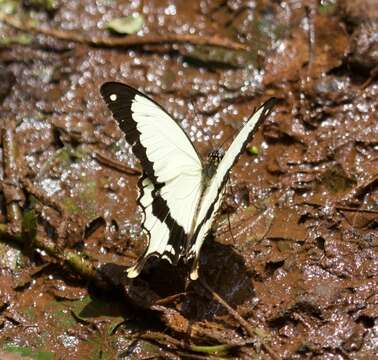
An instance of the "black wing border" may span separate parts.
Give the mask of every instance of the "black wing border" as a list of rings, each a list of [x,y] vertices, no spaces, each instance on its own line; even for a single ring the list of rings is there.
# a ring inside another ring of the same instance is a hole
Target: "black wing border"
[[[146,98],[163,111],[176,123],[178,127],[185,135],[197,155],[198,158],[202,165],[202,160],[198,152],[189,137],[179,123],[157,102],[133,87],[119,82],[105,82],[101,87],[100,92],[107,105],[125,136],[126,140],[132,148],[133,153],[141,163],[143,169],[143,173],[138,181],[139,194],[137,199],[137,203],[143,211],[144,220],[142,224],[143,230],[147,233],[148,245],[145,250],[139,257],[134,266],[137,272],[141,271],[144,265],[149,258],[154,256],[160,258],[166,255],[171,263],[176,264],[185,252],[188,244],[188,236],[183,229],[170,215],[170,211],[166,201],[159,194],[159,190],[166,184],[158,182],[153,169],[153,163],[147,158],[146,149],[141,143],[139,139],[141,135],[136,126],[137,124],[132,117],[131,104],[136,95]],[[142,184],[145,178],[149,178],[153,182],[154,189],[151,195],[153,199],[152,208],[152,214],[160,221],[165,223],[169,229],[169,236],[167,244],[171,245],[175,253],[168,251],[151,253],[147,256],[145,256],[151,240],[151,235],[149,230],[143,225],[146,218],[146,209],[141,203],[141,199],[144,194],[144,188]],[[114,102],[110,100],[110,96],[114,93],[121,97]]]
[[[202,158],[201,157],[188,135],[176,119],[163,107],[153,99],[131,86],[118,82],[112,81],[110,82],[106,82],[100,87],[100,92],[108,107],[112,113],[120,128],[124,133],[127,141],[132,147],[132,151],[141,163],[143,170],[152,181],[157,185],[159,184],[155,175],[153,168],[153,163],[147,158],[146,149],[141,143],[139,139],[141,134],[137,129],[137,124],[132,117],[131,104],[136,95],[139,95],[147,99],[159,108],[171,118],[185,135],[195,152],[202,166],[203,166]],[[121,97],[121,98],[114,102],[110,100],[110,95],[114,93]]]

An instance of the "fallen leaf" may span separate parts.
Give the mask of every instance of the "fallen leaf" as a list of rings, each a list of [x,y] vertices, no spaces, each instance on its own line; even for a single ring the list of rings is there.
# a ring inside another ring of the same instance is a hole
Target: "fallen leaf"
[[[142,28],[144,24],[144,20],[143,16],[137,13],[124,17],[116,18],[109,21],[106,25],[107,29],[113,32],[120,34],[133,34],[137,32]]]

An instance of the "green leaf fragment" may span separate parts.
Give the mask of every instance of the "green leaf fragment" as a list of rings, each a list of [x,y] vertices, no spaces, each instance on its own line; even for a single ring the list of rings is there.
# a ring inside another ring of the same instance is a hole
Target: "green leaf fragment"
[[[68,196],[62,199],[61,200],[61,204],[65,212],[66,212],[71,215],[81,214],[81,209],[74,199],[70,198]]]
[[[14,14],[16,11],[18,7],[19,3],[19,1],[13,0],[0,0],[0,12],[4,14]]]
[[[8,36],[0,36],[0,45],[14,45],[12,44],[21,45],[28,45],[32,42],[33,38],[30,34],[18,34],[20,35]]]
[[[208,45],[197,45],[190,48],[188,48],[188,52],[186,55],[186,60],[207,64],[231,67],[232,68],[243,68],[249,65],[257,66],[257,54],[254,52],[242,50],[234,50],[216,47]]]
[[[319,14],[322,15],[328,15],[332,13],[333,13],[336,8],[336,3],[333,1],[325,1],[324,3],[320,4],[319,9]]]
[[[32,6],[36,8],[44,10],[49,12],[52,11],[56,10],[58,8],[58,4],[56,0],[29,0],[28,3]]]
[[[198,352],[209,354],[211,354],[226,355],[229,350],[233,348],[233,346],[228,344],[222,345],[212,345],[208,346],[200,345],[195,345],[191,344],[190,346],[191,350]]]
[[[247,148],[248,153],[252,155],[258,155],[259,151],[259,149],[255,146],[251,146]]]
[[[16,353],[22,357],[28,357],[37,360],[54,360],[54,356],[51,352],[34,351],[26,347],[23,347],[15,345],[7,345],[3,347],[4,351],[12,353]]]
[[[125,17],[116,18],[109,21],[106,25],[107,29],[116,33],[121,34],[133,34],[141,30],[144,24],[144,17],[140,14],[136,13]]]
[[[37,232],[37,216],[34,210],[28,210],[23,213],[22,226],[22,233],[23,237],[29,239],[29,241],[33,241],[35,239]]]
[[[87,296],[79,301],[77,301],[73,304],[74,308],[73,307],[72,312],[75,318],[87,323],[100,319],[108,322],[108,334],[111,335],[117,327],[125,322],[124,313],[125,315],[125,309],[124,305],[121,301],[117,301],[107,300],[96,298],[92,298]]]

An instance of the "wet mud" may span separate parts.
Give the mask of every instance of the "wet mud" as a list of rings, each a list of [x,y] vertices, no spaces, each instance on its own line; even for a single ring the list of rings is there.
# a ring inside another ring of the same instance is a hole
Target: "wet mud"
[[[378,8],[375,1],[228,1],[209,0],[197,1],[13,1],[0,1],[0,180],[0,359],[149,359],[153,358],[310,359],[378,359],[378,81]],[[200,281],[188,282],[188,267],[182,264],[174,268],[164,261],[150,261],[140,277],[132,281],[126,278],[124,270],[142,253],[147,241],[141,234],[141,212],[136,205],[139,165],[99,94],[100,85],[112,79],[136,87],[164,106],[180,123],[204,158],[211,149],[229,144],[232,137],[257,106],[273,95],[281,100],[234,167],[223,205],[210,238],[205,242],[200,259]],[[138,13],[138,24],[129,19],[124,30],[131,34],[121,35],[107,25],[110,20]]]

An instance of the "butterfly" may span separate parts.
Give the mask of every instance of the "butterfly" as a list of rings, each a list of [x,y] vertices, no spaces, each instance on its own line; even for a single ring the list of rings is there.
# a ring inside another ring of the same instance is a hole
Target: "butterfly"
[[[212,152],[207,161],[203,161],[189,138],[179,124],[156,102],[134,88],[120,82],[106,82],[101,87],[101,94],[136,156],[142,165],[143,173],[138,182],[139,196],[137,201],[143,212],[142,227],[149,241],[148,246],[143,254],[132,267],[127,268],[127,276],[132,279],[138,276],[148,258],[155,256],[165,259],[175,266],[181,258],[186,262],[193,260],[190,278],[195,281],[198,277],[198,260],[201,247],[211,229],[212,224],[220,207],[225,190],[225,186],[231,169],[251,139],[260,123],[268,116],[277,100],[272,98],[263,104],[245,123],[225,153],[218,151]]]

